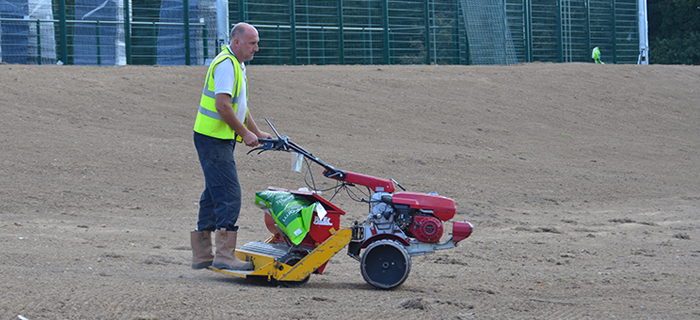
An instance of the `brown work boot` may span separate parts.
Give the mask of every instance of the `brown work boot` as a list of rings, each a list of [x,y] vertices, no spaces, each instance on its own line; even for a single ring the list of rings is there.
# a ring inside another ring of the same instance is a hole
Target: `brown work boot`
[[[196,270],[206,268],[212,265],[214,258],[212,251],[211,231],[191,231],[191,244],[193,256],[192,261],[191,267]]]
[[[216,239],[216,253],[213,262],[212,267],[219,269],[236,270],[253,270],[255,265],[251,262],[242,261],[235,256],[235,250],[236,246],[237,234],[235,231],[228,231],[224,228],[215,231]]]

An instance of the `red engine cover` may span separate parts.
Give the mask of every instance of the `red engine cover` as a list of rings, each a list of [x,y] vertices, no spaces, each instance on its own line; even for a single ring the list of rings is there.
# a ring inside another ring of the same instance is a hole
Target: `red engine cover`
[[[427,216],[417,215],[413,217],[413,221],[409,225],[409,230],[420,242],[434,243],[439,241],[442,235],[443,231],[443,227],[441,222],[438,218]]]
[[[413,209],[433,210],[431,213],[443,221],[447,221],[453,218],[456,212],[456,206],[454,200],[442,196],[419,193],[411,192],[400,192],[394,194],[392,197],[392,202],[396,204],[403,204],[408,205]]]

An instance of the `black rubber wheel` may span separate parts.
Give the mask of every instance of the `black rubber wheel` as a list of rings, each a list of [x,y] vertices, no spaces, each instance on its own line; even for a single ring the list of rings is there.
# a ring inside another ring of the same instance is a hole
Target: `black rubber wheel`
[[[281,257],[279,261],[288,265],[293,266],[299,262],[303,257],[300,253],[295,252],[291,252],[282,257]],[[281,285],[285,287],[299,287],[305,285],[310,279],[310,275],[305,278],[299,281],[276,281]]]
[[[380,240],[370,244],[365,250],[362,256],[361,263],[361,272],[365,281],[374,287],[387,290],[396,288],[402,284],[407,278],[410,272],[411,264],[410,256],[404,246],[399,242],[392,240]]]

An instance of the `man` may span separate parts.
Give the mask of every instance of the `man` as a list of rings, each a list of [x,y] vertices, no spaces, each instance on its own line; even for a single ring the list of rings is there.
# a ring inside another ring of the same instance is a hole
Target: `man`
[[[201,196],[197,230],[191,232],[191,243],[193,251],[192,269],[202,269],[210,266],[221,269],[238,270],[252,270],[254,266],[251,262],[242,261],[235,256],[237,233],[238,228],[236,224],[241,208],[241,192],[233,155],[236,142],[241,142],[250,147],[258,146],[258,138],[271,138],[270,134],[259,130],[247,106],[248,94],[245,61],[250,61],[258,50],[259,35],[257,29],[246,23],[238,23],[231,30],[229,46],[223,46],[221,51],[211,63],[207,75],[194,128],[194,141],[205,178],[206,187]],[[215,232],[216,254],[212,254],[211,232]]]

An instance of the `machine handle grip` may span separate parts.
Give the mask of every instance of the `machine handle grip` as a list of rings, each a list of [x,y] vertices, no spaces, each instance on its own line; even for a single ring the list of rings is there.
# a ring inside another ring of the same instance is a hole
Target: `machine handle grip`
[[[259,150],[258,154],[268,150],[283,151],[289,151],[289,146],[288,139],[285,135],[285,137],[274,139],[258,138],[258,141],[262,143],[263,145],[254,149],[250,150],[247,154]]]
[[[259,142],[264,144],[265,143],[274,143],[279,141],[281,139],[277,139],[269,138],[271,139],[263,138],[258,138],[258,140]]]

